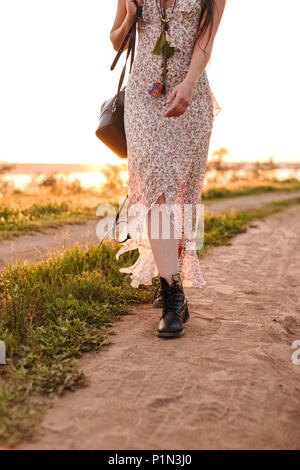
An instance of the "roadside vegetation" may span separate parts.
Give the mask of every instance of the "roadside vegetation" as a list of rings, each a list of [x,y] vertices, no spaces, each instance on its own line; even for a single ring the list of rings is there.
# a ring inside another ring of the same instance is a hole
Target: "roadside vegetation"
[[[112,203],[116,205],[118,201],[116,195],[121,196],[126,195],[126,187],[121,177],[121,170],[124,171],[124,166],[118,167],[108,164],[102,171],[107,181],[98,188],[83,188],[78,180],[68,182],[54,176],[49,176],[40,183],[34,179],[25,191],[16,190],[5,182],[1,181],[1,171],[0,175],[0,212],[0,239],[10,239],[28,233],[41,231],[47,228],[61,226],[67,224],[80,224],[92,219],[96,218],[96,208],[103,203]],[[218,170],[219,176],[206,184],[202,198],[203,202],[227,198],[246,196],[282,191],[287,192],[300,191],[300,181],[293,178],[282,181],[255,177],[243,180],[236,180],[232,176],[232,180],[225,184],[218,183],[218,178],[222,181],[222,170]]]
[[[78,208],[70,206],[66,203],[57,204],[56,202],[42,205],[34,204],[30,207],[25,209],[9,209],[6,207],[0,206],[0,239],[10,239],[26,233],[39,231],[45,228],[53,227],[57,227],[68,224],[83,223],[91,218],[95,218],[96,208],[82,207]]]
[[[158,280],[151,286],[145,286],[135,289],[130,286],[129,276],[119,272],[119,268],[133,264],[137,257],[137,252],[126,253],[117,262],[114,258],[120,245],[107,241],[100,248],[94,247],[86,249],[75,247],[56,254],[51,254],[46,261],[25,263],[6,267],[0,274],[0,340],[5,342],[7,350],[7,364],[0,366],[0,440],[7,445],[13,446],[24,440],[32,437],[52,397],[85,385],[87,381],[79,366],[79,358],[86,352],[97,351],[109,344],[114,323],[127,313],[132,305],[140,303],[150,302]],[[289,201],[277,202],[260,209],[244,211],[232,211],[222,214],[207,213],[205,219],[205,245],[199,256],[204,256],[212,247],[230,243],[231,239],[238,234],[244,232],[258,219],[300,203],[300,197]]]
[[[232,184],[227,187],[210,187],[203,192],[203,201],[213,200],[254,195],[266,193],[277,192],[285,192],[300,191],[300,182],[296,179],[288,179],[281,181],[272,181],[250,182],[246,184]]]

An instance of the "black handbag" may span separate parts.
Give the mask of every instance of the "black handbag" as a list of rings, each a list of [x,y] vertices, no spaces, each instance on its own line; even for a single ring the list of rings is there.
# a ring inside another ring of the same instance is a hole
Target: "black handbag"
[[[134,57],[136,37],[136,26],[138,19],[142,13],[142,7],[137,7],[136,15],[132,24],[124,39],[120,48],[112,64],[110,70],[114,69],[123,51],[125,46],[129,40],[125,64],[120,77],[117,94],[112,98],[104,102],[101,107],[99,123],[96,132],[96,136],[117,155],[121,158],[127,158],[127,147],[125,130],[124,125],[124,112],[125,86],[121,89],[125,76],[127,61],[131,54],[130,73],[134,61]]]

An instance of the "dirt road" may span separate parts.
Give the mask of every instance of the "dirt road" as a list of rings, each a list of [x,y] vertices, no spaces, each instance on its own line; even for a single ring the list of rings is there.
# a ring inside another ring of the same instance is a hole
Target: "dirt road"
[[[53,407],[47,414],[37,436],[37,442],[23,445],[28,449],[300,449],[300,365],[292,364],[292,342],[300,339],[300,207],[296,206],[260,221],[246,232],[233,239],[231,246],[217,247],[201,262],[207,285],[202,289],[186,289],[191,315],[184,338],[174,340],[161,340],[154,335],[161,312],[148,306],[133,309],[132,314],[123,318],[115,327],[117,335],[112,337],[113,345],[97,354],[85,355],[80,367],[90,376],[90,386],[53,400]]]

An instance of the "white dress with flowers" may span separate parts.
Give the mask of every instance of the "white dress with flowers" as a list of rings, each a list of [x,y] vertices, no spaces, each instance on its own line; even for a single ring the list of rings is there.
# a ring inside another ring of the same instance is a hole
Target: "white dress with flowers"
[[[188,70],[197,34],[202,0],[177,0],[172,19],[169,24],[170,43],[175,49],[174,55],[168,60],[167,91],[166,95],[152,101],[148,101],[150,88],[161,79],[162,65],[162,57],[152,54],[154,45],[161,31],[161,24],[155,0],[143,0],[143,13],[138,23],[138,41],[136,54],[132,70],[129,75],[126,87],[124,117],[128,151],[128,231],[131,237],[118,251],[117,258],[124,252],[138,248],[139,256],[134,265],[128,268],[122,268],[120,272],[131,273],[131,285],[136,288],[141,284],[151,284],[153,278],[158,272],[146,233],[145,216],[161,195],[165,194],[167,211],[172,222],[182,235],[179,241],[182,249],[179,261],[181,278],[185,287],[201,287],[206,283],[201,271],[194,242],[197,229],[199,212],[194,208],[192,225],[193,236],[188,238],[182,232],[182,214],[185,207],[199,208],[207,163],[208,150],[214,117],[220,109],[211,91],[206,72],[202,74],[194,90],[191,103],[184,114],[178,117],[165,118],[164,114],[167,108],[165,101],[172,89],[184,79]],[[170,14],[172,6],[165,13]],[[143,226],[143,234],[141,237],[141,226]]]

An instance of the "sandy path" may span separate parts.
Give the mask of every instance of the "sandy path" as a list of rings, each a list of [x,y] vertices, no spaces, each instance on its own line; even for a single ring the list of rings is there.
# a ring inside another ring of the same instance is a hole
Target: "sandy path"
[[[18,237],[13,240],[6,240],[0,241],[0,268],[9,263],[13,263],[16,258],[20,260],[39,258],[43,255],[50,251],[60,251],[63,247],[72,246],[77,243],[84,246],[97,243],[99,241],[96,235],[96,227],[99,220],[91,220],[83,224],[72,224],[66,225],[60,228],[54,228],[46,229],[42,232],[38,232]],[[268,202],[277,200],[286,200],[295,197],[300,197],[300,191],[288,193],[284,192],[260,194],[260,195],[235,198],[206,203],[207,208],[214,211],[219,211],[228,210],[231,208],[242,209],[257,208]]]
[[[41,426],[36,443],[26,444],[25,449],[244,449],[300,449],[300,365],[293,365],[291,343],[300,338],[300,207],[296,206],[258,222],[257,226],[236,237],[229,246],[215,248],[201,263],[208,283],[204,289],[186,289],[192,318],[186,327],[186,335],[179,340],[163,340],[154,336],[160,312],[148,306],[133,309],[132,314],[123,318],[116,326],[117,335],[112,338],[113,345],[97,354],[86,355],[82,361],[82,368],[91,377],[88,387],[55,399]]]

